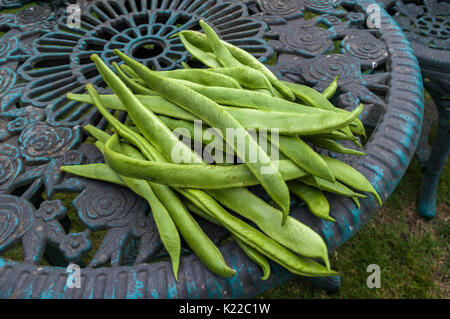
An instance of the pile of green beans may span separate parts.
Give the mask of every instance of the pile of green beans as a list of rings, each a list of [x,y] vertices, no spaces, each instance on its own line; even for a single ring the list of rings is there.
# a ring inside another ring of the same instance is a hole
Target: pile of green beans
[[[113,135],[89,124],[84,129],[97,140],[95,144],[104,155],[105,163],[65,166],[61,168],[64,172],[88,178],[96,179],[127,187],[148,201],[162,242],[172,262],[174,276],[177,280],[182,238],[201,261],[211,272],[227,278],[236,275],[234,271],[225,261],[218,247],[208,238],[192,215],[193,214],[226,228],[244,253],[261,267],[263,281],[270,276],[270,260],[278,263],[293,273],[306,276],[332,276],[337,274],[331,270],[325,241],[309,227],[289,216],[291,193],[304,201],[312,214],[333,223],[326,191],[351,198],[359,208],[358,198],[366,197],[365,192],[372,195],[382,204],[376,191],[363,175],[350,166],[336,159],[321,155],[314,150],[314,146],[340,153],[362,156],[364,152],[343,147],[339,140],[349,140],[360,146],[360,138],[365,139],[364,127],[358,118],[363,105],[350,112],[334,107],[329,100],[338,88],[338,77],[321,93],[309,87],[279,80],[270,70],[249,53],[220,39],[210,26],[201,19],[200,24],[204,32],[184,31],[176,34],[193,58],[204,64],[206,68],[194,69],[183,63],[184,68],[170,71],[153,71],[117,50],[113,51],[124,63],[113,63],[114,72],[95,54],[91,58],[113,94],[99,95],[92,85],[87,85],[88,94],[67,94],[70,100],[93,104],[112,127]],[[266,202],[246,187],[261,185],[274,202]],[[228,129],[239,130],[244,138],[243,145],[227,134]],[[214,151],[212,162],[206,161],[201,155],[212,143]],[[127,120],[123,124],[109,110],[127,112]],[[183,154],[181,161],[173,159],[174,150]],[[257,156],[251,162],[252,150],[257,150]],[[233,161],[223,163],[224,157]],[[206,125],[197,127],[200,120]]]

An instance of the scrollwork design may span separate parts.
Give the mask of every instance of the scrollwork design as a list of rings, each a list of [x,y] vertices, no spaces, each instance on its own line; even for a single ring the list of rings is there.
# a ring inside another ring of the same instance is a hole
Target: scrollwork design
[[[3,63],[7,61],[10,57],[13,54],[17,51],[18,47],[18,43],[17,38],[10,38],[6,39],[1,39],[0,42],[0,63]]]
[[[81,232],[79,233],[73,233],[67,234],[61,242],[59,248],[64,254],[67,260],[71,262],[75,262],[80,260],[82,256],[88,252],[92,248],[92,244],[86,232]]]
[[[292,0],[259,0],[258,2],[260,6],[264,13],[277,16],[288,16],[286,17],[292,16],[299,15],[304,7],[302,1]]]
[[[411,40],[422,44],[430,48],[445,50],[450,48],[450,29],[449,25],[450,17],[450,4],[443,1],[439,2],[436,0],[430,0],[421,5],[414,3],[405,3],[405,1],[397,1],[393,9],[394,13],[393,17]]]
[[[18,24],[25,25],[34,24],[42,22],[50,19],[53,14],[52,7],[48,5],[34,5],[19,11],[16,15],[16,20]]]
[[[20,155],[19,150],[15,147],[11,145],[5,143],[0,145],[0,192],[9,191],[15,180],[22,170],[23,166],[22,160],[20,159]]]
[[[88,104],[82,104],[65,99],[65,93],[71,92],[80,93],[86,83],[92,83],[103,91],[103,82],[89,56],[95,53],[100,54],[109,64],[119,61],[112,51],[117,48],[152,68],[163,70],[172,69],[189,59],[189,55],[184,49],[179,39],[170,37],[181,30],[195,28],[199,19],[206,18],[226,40],[245,49],[249,48],[262,59],[267,59],[273,51],[261,38],[265,28],[264,22],[248,18],[244,4],[233,2],[224,2],[212,0],[204,1],[196,0],[192,2],[182,1],[171,4],[169,9],[166,2],[149,2],[147,8],[140,10],[138,5],[126,6],[122,1],[91,1],[81,16],[81,28],[75,28],[69,33],[66,26],[67,18],[66,14],[58,19],[55,32],[48,32],[33,42],[34,54],[18,69],[18,73],[28,82],[20,100],[25,104],[30,104],[36,107],[47,107],[48,121],[70,124],[85,122],[90,123],[99,113]],[[227,12],[227,21],[220,15],[210,15],[209,10],[216,5],[216,10]],[[36,65],[47,64],[37,71]]]
[[[366,31],[360,30],[352,30],[347,32],[346,36],[343,40],[340,45],[342,48],[341,52],[346,53],[358,59],[362,67],[369,68],[375,68],[379,65],[385,62],[385,61],[388,56],[387,48],[385,43]]]
[[[280,43],[276,51],[288,53],[294,53],[309,57],[314,57],[323,53],[329,50],[333,47],[333,42],[331,39],[335,36],[334,32],[316,26],[302,25],[301,26],[295,27],[285,33],[281,33],[279,39]]]
[[[104,183],[90,183],[78,197],[73,202],[75,208],[78,212],[79,218],[87,227],[93,231],[104,229],[108,229],[100,247],[91,261],[90,266],[97,266],[106,263],[109,259],[113,267],[122,264],[123,252],[127,242],[133,237],[139,239],[139,248],[137,253],[136,262],[142,262],[149,259],[157,253],[161,247],[159,236],[153,219],[144,215],[147,209],[147,205],[144,200],[136,195],[128,189]]]

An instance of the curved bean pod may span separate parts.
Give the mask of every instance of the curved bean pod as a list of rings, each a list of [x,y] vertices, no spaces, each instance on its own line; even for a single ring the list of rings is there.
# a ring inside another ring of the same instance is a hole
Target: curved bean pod
[[[124,155],[111,148],[105,148],[105,158],[109,166],[120,175],[136,178],[176,187],[180,187],[202,189],[217,189],[252,186],[261,184],[260,182],[244,164],[229,166],[216,165],[194,164],[188,165],[139,160]],[[302,177],[308,175],[305,171],[298,167],[290,161],[283,160],[277,162],[283,179],[290,180]]]
[[[328,100],[332,98],[336,91],[338,86],[337,84],[338,82],[339,75],[335,77],[335,78],[330,84],[327,88],[326,87],[322,93],[321,93],[324,97],[328,99]]]
[[[355,155],[360,156],[364,156],[367,155],[363,152],[356,150],[348,148],[343,147],[342,145],[332,140],[311,136],[309,136],[308,139],[310,142],[319,147],[325,149],[339,153]]]
[[[270,131],[275,127],[280,134],[293,135],[306,135],[317,134],[318,132],[331,131],[339,127],[345,126],[362,111],[362,107],[356,109],[351,112],[337,115],[331,112],[308,114],[292,113],[260,110],[231,107],[224,107],[227,112],[231,114],[245,129],[262,129]],[[170,102],[159,96],[154,96],[136,95],[137,99],[152,112],[184,120],[193,121],[197,119],[195,116],[175,104]],[[126,111],[126,108],[117,96],[113,95],[101,95],[102,102],[109,107],[108,108],[116,110]],[[92,104],[92,101],[87,95],[67,93],[68,99]]]
[[[319,189],[325,191],[347,197],[363,198],[367,197],[365,195],[357,193],[353,191],[349,188],[337,181],[333,183],[327,181],[319,178],[314,178],[311,176],[307,176],[297,179],[301,182],[305,184]]]
[[[232,55],[212,28],[202,19],[199,22],[199,23],[204,32],[211,47],[217,59],[222,66],[227,67],[239,67],[243,65],[237,60]]]
[[[326,156],[322,156],[322,157],[328,165],[336,178],[336,179],[354,189],[361,191],[370,193],[374,195],[378,202],[380,206],[382,206],[382,202],[380,197],[374,188],[366,178],[365,176],[355,169],[349,165],[336,159]]]
[[[336,107],[322,94],[310,87],[296,83],[293,83],[285,81],[280,81],[285,85],[290,88],[297,98],[315,107],[339,113],[345,112],[345,110]],[[353,125],[359,129],[359,131],[362,127],[364,132],[364,127],[362,123],[359,119],[354,119]]]
[[[275,128],[280,134],[291,135],[312,135],[335,130],[346,126],[362,112],[362,105],[360,107],[346,114],[339,114],[328,112],[320,114],[304,114],[279,112],[240,108],[234,108],[228,107],[224,109],[237,120],[239,121],[244,128],[265,129],[270,131]]]
[[[205,52],[198,48],[185,38],[183,34],[179,35],[181,41],[186,49],[186,50],[190,52],[192,56],[201,62],[205,65],[212,68],[218,67],[222,67],[220,63],[216,59],[215,55],[209,52]]]

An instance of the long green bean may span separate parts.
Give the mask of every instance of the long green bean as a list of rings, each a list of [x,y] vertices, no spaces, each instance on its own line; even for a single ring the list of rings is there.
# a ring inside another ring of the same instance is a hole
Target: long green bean
[[[249,246],[239,239],[238,238],[234,238],[236,242],[241,248],[247,256],[253,260],[254,262],[260,266],[263,272],[263,276],[261,278],[262,280],[266,280],[269,278],[270,274],[270,264],[267,258],[256,250],[250,246]]]
[[[205,52],[190,43],[190,41],[185,38],[184,35],[180,34],[179,36],[185,48],[190,52],[193,57],[197,59],[204,64],[209,67],[215,68],[216,67],[222,67],[220,63],[219,62],[213,54],[209,52]]]
[[[216,165],[193,164],[189,165],[138,160],[124,155],[111,148],[105,148],[105,158],[109,166],[118,173],[125,176],[142,179],[170,186],[194,188],[199,189],[217,189],[252,186],[260,184],[260,182],[252,173],[245,164],[228,166]],[[275,161],[279,167],[283,180],[290,180],[303,177],[307,175],[305,171],[298,167],[290,161],[282,160],[284,161]],[[75,172],[76,168],[75,169],[71,172]]]
[[[338,81],[339,75],[335,77],[335,78],[330,84],[327,88],[326,87],[322,93],[321,93],[324,97],[328,99],[328,100],[332,98],[332,97],[335,93],[337,89],[338,85]]]
[[[236,188],[226,189],[221,189],[207,190],[207,193],[223,205],[227,207],[256,224],[260,230],[271,238],[295,253],[303,256],[322,259],[329,269],[329,264],[327,247],[322,237],[307,226],[288,216],[284,225],[280,225],[279,221],[282,217],[282,212],[269,205],[268,203],[248,190]]]
[[[381,207],[382,201],[380,197],[374,188],[366,178],[365,176],[355,169],[349,165],[336,159],[326,156],[322,156],[322,157],[328,165],[336,178],[336,179],[354,189],[361,191],[370,193],[374,195]]]
[[[322,132],[332,131],[336,128],[345,126],[353,120],[360,112],[362,108],[336,116],[336,113],[328,112],[310,114],[292,113],[251,109],[232,107],[224,107],[226,111],[238,121],[244,128],[270,131],[275,130],[278,134],[295,135],[300,135],[323,134]],[[180,119],[191,121],[198,120],[195,116],[175,104],[170,102],[159,96],[154,96],[136,95],[136,98],[153,113],[160,114]],[[117,96],[113,95],[102,95],[103,103],[113,110],[126,110],[126,108]],[[68,93],[67,97],[69,99],[92,104],[92,100],[85,95]]]
[[[175,79],[184,80],[208,86],[215,86],[242,89],[241,84],[234,78],[223,73],[211,72],[207,70],[201,69],[176,69],[178,70],[165,71],[161,71],[157,73],[165,77]]]
[[[224,277],[230,277],[234,275],[235,271],[227,266],[222,255],[218,249],[202,230],[198,224],[186,210],[183,204],[174,192],[169,188],[163,185],[152,183],[148,183],[165,206],[171,215],[178,229],[183,237],[194,252],[205,265],[209,269],[215,273]],[[103,180],[109,176],[111,179],[106,181],[117,183],[118,175],[105,164],[90,164],[93,165],[106,165],[111,171],[108,172],[107,168],[93,171],[86,171],[86,177]],[[132,147],[125,144],[122,147],[122,151],[127,155],[137,159],[144,159],[143,155]],[[88,127],[90,133],[93,133],[104,141],[108,138],[108,134],[93,127]],[[77,169],[82,172],[83,165],[75,165],[65,167],[67,168]],[[95,104],[104,111],[106,110],[98,99]],[[64,172],[64,165],[62,169]],[[90,165],[84,165],[85,167]]]
[[[181,248],[181,242],[178,231],[171,216],[164,205],[163,205],[155,194],[151,186],[145,181],[123,176],[119,176],[129,188],[134,192],[145,199],[150,205],[155,222],[162,242],[170,256],[174,273],[175,279],[178,280],[178,272]],[[108,143],[117,143],[117,147],[120,147],[118,143],[119,142],[118,135],[114,135],[105,143],[105,149]]]
[[[214,31],[205,21],[201,19],[199,23],[204,32],[216,58],[222,66],[227,67],[239,67],[243,65],[240,62],[233,57],[233,56],[222,42],[218,36]]]

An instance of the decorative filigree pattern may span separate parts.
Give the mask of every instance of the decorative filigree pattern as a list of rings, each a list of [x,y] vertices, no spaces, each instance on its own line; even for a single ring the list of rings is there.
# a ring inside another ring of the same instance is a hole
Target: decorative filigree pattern
[[[315,26],[307,24],[295,27],[285,33],[280,34],[278,41],[272,41],[271,44],[278,52],[298,54],[307,57],[314,57],[330,50],[333,46],[333,42],[331,39],[335,36],[334,32]]]
[[[419,5],[415,3],[407,3],[404,1],[398,0],[392,10],[395,11],[394,18],[402,29],[406,32],[407,36],[412,40],[421,43],[429,48],[447,50],[450,48],[450,28],[449,24],[450,20],[450,3],[443,1],[432,0],[424,1],[424,5]]]
[[[345,37],[341,43],[342,51],[358,59],[362,67],[375,69],[379,64],[383,64],[388,55],[387,50],[385,43],[378,39],[374,36],[366,31],[360,30],[352,30],[347,32]]]
[[[17,23],[23,25],[34,24],[38,22],[44,21],[51,18],[53,13],[52,11],[52,7],[48,5],[35,5],[24,9],[20,11],[16,14],[16,19]]]
[[[0,194],[0,252],[12,246],[15,242],[23,237],[26,232],[30,229],[33,224],[33,212],[34,210],[31,204],[15,196]]]
[[[113,53],[113,49],[119,49],[150,67],[159,70],[173,69],[189,58],[178,37],[169,38],[180,30],[197,28],[199,19],[203,18],[210,22],[224,39],[241,47],[256,52],[263,59],[271,55],[273,50],[260,38],[263,34],[264,26],[262,22],[246,17],[244,4],[230,3],[213,0],[203,1],[197,0],[192,3],[185,1],[173,3],[163,2],[159,8],[155,2],[147,2],[147,8],[142,8],[139,1],[130,1],[129,5],[115,1],[94,1],[81,14],[81,28],[66,29],[67,17],[63,16],[58,21],[55,32],[48,33],[33,42],[34,55],[18,69],[18,73],[29,82],[21,99],[23,103],[39,107],[47,107],[48,121],[70,124],[90,122],[99,114],[89,105],[66,100],[64,94],[70,92],[82,92],[85,84],[92,83],[101,88],[106,86],[89,57],[95,53],[100,55],[109,63],[121,61]],[[216,12],[227,12],[226,18]]]

